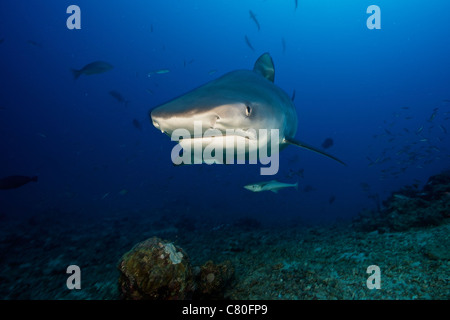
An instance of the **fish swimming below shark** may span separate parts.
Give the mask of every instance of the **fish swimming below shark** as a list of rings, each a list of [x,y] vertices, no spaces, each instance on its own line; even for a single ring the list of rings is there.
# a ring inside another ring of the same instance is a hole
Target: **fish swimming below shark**
[[[291,184],[279,182],[275,180],[274,180],[263,182],[251,184],[244,186],[244,188],[250,191],[254,192],[271,191],[277,194],[279,190],[284,188],[293,187],[297,190],[298,190],[298,182],[294,184]]]
[[[265,149],[270,153],[280,151],[289,145],[293,145],[310,150],[325,156],[345,165],[341,160],[321,150],[295,139],[298,122],[296,110],[291,98],[280,88],[274,84],[275,71],[272,59],[268,53],[264,53],[257,60],[252,70],[240,70],[232,71],[210,82],[153,109],[148,112],[154,126],[162,132],[170,136],[177,130],[181,128],[189,133],[191,137],[179,139],[179,145],[183,150],[195,143],[199,143],[205,149],[211,142],[220,145],[225,145],[230,137],[247,145],[251,142],[257,142],[258,152]],[[263,138],[252,133],[261,129],[278,131],[277,141],[271,141],[272,137]],[[204,134],[209,130],[213,130],[218,133],[226,136],[205,137]],[[200,135],[194,129],[197,122],[202,123]],[[233,132],[233,136],[228,135],[229,130]],[[278,150],[271,149],[275,144]],[[246,155],[249,149],[245,149]],[[235,147],[234,151],[239,152]]]

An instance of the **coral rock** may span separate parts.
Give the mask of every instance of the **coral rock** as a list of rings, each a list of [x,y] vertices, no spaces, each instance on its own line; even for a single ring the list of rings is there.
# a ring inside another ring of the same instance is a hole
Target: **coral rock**
[[[234,270],[232,266],[230,261],[225,261],[224,263],[217,265],[211,261],[207,261],[200,269],[196,277],[197,284],[196,299],[223,299],[226,287],[230,282],[234,274]]]
[[[185,252],[180,248],[173,245],[172,243],[153,237],[134,246],[130,251],[123,255],[118,265],[120,273],[119,284],[119,290],[123,299],[144,300],[142,299],[175,300],[190,299],[194,288],[192,272],[189,260]]]

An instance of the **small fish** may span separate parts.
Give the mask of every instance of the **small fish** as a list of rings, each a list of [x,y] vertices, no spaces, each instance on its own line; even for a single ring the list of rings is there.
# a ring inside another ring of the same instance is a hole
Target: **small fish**
[[[150,28],[150,32],[153,33],[154,29],[153,28],[153,24],[151,24]]]
[[[430,149],[437,152],[441,152],[440,149],[434,146]]]
[[[134,119],[133,119],[132,123],[135,128],[139,130],[142,130],[142,127],[140,122],[138,121],[140,120]]]
[[[333,139],[329,138],[327,138],[327,140],[326,138],[322,144],[322,147],[325,149],[327,149],[334,145]]]
[[[294,101],[295,99],[296,94],[296,90],[294,89],[291,97],[291,101]]]
[[[105,199],[108,195],[109,196],[110,193],[108,193],[110,192],[106,193],[102,196],[101,200]]]
[[[151,95],[153,95],[154,92],[150,89],[145,89],[147,90],[145,91]]]
[[[410,108],[408,107],[401,107],[401,109],[408,110]]]
[[[170,70],[168,69],[160,69],[158,70],[152,71],[147,74],[148,77],[151,77],[151,75],[156,74],[165,74],[170,72]]]
[[[446,134],[447,132],[446,128],[444,126],[440,125],[439,124],[439,128],[440,128],[442,132]]]
[[[416,132],[416,134],[418,134],[422,131],[424,127],[422,125]]]
[[[9,189],[13,189],[18,188],[30,182],[37,182],[39,177],[35,176],[32,177],[15,175],[14,176],[10,176],[0,179],[0,189],[4,190]]]
[[[259,32],[260,29],[260,25],[257,19],[256,18],[255,14],[250,10],[249,11],[250,17],[255,23],[257,26]]]
[[[330,197],[328,202],[329,202],[330,205],[334,202],[336,198],[335,197],[334,195]]]
[[[43,138],[47,138],[47,136],[46,135],[42,133],[38,133],[39,136]]]
[[[437,114],[437,109],[435,109],[435,110],[430,117],[428,121],[430,122],[433,121],[434,117],[435,118]]]
[[[307,185],[303,190],[303,192],[308,193],[306,192],[310,192],[316,189],[312,186],[311,185]]]
[[[120,191],[119,194],[119,195],[123,196],[127,194],[128,192],[128,190],[124,189]]]
[[[208,75],[212,75],[216,73],[218,71],[215,69],[211,70],[208,72]]]
[[[90,75],[103,73],[113,69],[112,65],[106,62],[100,61],[96,61],[86,65],[81,69],[77,70],[75,69],[71,69],[72,72],[75,80],[79,78],[82,74],[86,75]]]
[[[279,182],[275,180],[270,181],[257,183],[244,186],[244,188],[248,190],[253,192],[270,191],[277,193],[281,189],[289,187],[293,187],[297,189],[298,191],[298,182],[294,184],[290,184]]]
[[[27,43],[35,47],[37,47],[42,48],[42,44],[32,40],[28,40]]]
[[[255,50],[250,41],[247,35],[245,35],[245,41],[248,47],[253,51],[255,51]]]
[[[109,91],[109,94],[117,100],[118,102],[123,103],[125,103],[124,104],[126,108],[129,102],[129,101],[125,99],[124,98],[117,90],[113,90]]]
[[[295,12],[297,10],[298,4],[298,0],[295,0]]]
[[[366,156],[366,159],[369,160],[370,164],[368,165],[370,166],[374,164],[374,162],[370,157]]]

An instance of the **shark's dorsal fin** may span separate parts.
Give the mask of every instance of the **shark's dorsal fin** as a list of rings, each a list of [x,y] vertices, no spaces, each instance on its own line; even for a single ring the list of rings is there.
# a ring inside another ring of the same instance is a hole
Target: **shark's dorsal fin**
[[[347,166],[347,164],[335,157],[325,152],[307,144],[303,142],[297,141],[293,139],[287,138],[285,138],[283,142],[286,143],[290,144],[303,148],[307,149],[314,152],[318,153],[334,160],[346,166]]]
[[[255,72],[260,74],[265,78],[272,82],[274,82],[274,77],[275,73],[273,61],[269,53],[265,53],[259,57],[255,63],[253,70]]]

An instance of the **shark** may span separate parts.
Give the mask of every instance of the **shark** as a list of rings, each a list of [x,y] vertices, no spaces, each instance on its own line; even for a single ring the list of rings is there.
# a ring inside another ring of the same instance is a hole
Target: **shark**
[[[263,182],[251,184],[244,186],[244,188],[250,191],[255,192],[267,191],[271,191],[277,194],[279,190],[284,188],[293,187],[297,190],[298,190],[298,182],[294,184],[283,183],[275,180],[274,180]]]
[[[274,64],[271,55],[266,52],[257,59],[252,70],[241,69],[229,72],[220,77],[150,110],[149,116],[154,127],[173,138],[172,134],[178,129],[183,128],[190,136],[179,140],[180,150],[185,149],[195,143],[200,143],[204,149],[212,141],[222,145],[227,143],[226,139],[236,139],[248,145],[257,141],[256,147],[259,153],[264,147],[270,154],[276,146],[279,151],[290,145],[306,149],[334,160],[341,164],[346,165],[343,161],[332,155],[295,138],[297,132],[298,120],[295,105],[286,92],[274,84],[275,72]],[[273,137],[254,134],[260,130],[275,130],[279,133]],[[217,134],[205,137],[204,133],[212,130]],[[219,137],[233,131],[232,136]],[[198,123],[203,124],[201,129],[195,128]],[[240,151],[235,149],[237,155]]]

